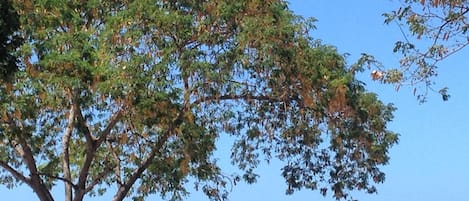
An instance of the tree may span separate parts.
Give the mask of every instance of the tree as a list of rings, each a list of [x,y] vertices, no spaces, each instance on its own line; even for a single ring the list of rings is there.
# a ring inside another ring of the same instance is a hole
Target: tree
[[[393,51],[402,54],[402,58],[400,61],[401,68],[388,70],[387,76],[380,80],[387,82],[396,83],[398,87],[406,83],[413,85],[417,85],[421,83],[425,86],[424,91],[418,93],[418,100],[425,101],[428,90],[434,90],[432,87],[433,83],[432,78],[438,75],[437,68],[439,62],[463,49],[469,45],[469,38],[468,34],[469,25],[468,21],[469,11],[469,4],[467,0],[405,0],[402,6],[397,10],[384,14],[386,23],[396,22],[399,26],[404,35],[405,40],[396,42],[395,47]],[[442,95],[443,100],[448,100],[449,96],[446,87],[437,91]],[[416,41],[409,37],[412,36],[418,40],[422,39],[424,41]],[[414,89],[414,94],[416,93],[416,89]],[[408,32],[404,31],[408,28]],[[385,72],[380,70],[379,72]]]
[[[18,68],[17,63],[17,59],[13,53],[15,49],[19,47],[22,41],[15,32],[19,29],[19,16],[14,10],[9,0],[4,1],[0,2],[0,11],[2,14],[0,18],[0,83],[3,81],[8,81],[12,79],[11,77]]]
[[[397,135],[387,129],[386,125],[392,118],[393,106],[383,104],[375,94],[367,92],[354,75],[363,69],[359,64],[347,67],[344,58],[333,47],[321,44],[308,36],[313,21],[297,17],[286,7],[286,2],[277,0],[211,1],[172,0],[158,1],[147,0],[135,1],[122,0],[104,1],[53,0],[45,1],[15,0],[15,6],[21,18],[22,26],[21,33],[26,41],[19,50],[21,65],[11,88],[1,87],[0,100],[0,182],[11,188],[22,183],[30,186],[41,201],[53,201],[50,189],[61,182],[65,187],[65,200],[82,201],[85,195],[101,195],[111,186],[117,190],[113,200],[123,200],[126,196],[140,201],[150,194],[157,194],[178,200],[187,195],[187,184],[192,177],[195,189],[201,189],[212,200],[226,199],[226,186],[243,180],[249,183],[256,182],[255,169],[261,162],[275,157],[285,162],[282,171],[287,183],[287,194],[303,188],[317,190],[325,195],[329,190],[337,199],[350,198],[349,191],[356,189],[372,193],[376,191],[373,183],[384,182],[384,173],[378,168],[388,162],[388,149],[397,142]],[[236,176],[226,176],[212,157],[217,141],[223,134],[235,137],[231,159],[242,171]]]

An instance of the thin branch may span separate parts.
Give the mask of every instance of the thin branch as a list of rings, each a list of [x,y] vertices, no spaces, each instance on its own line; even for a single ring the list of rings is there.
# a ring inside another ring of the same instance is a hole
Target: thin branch
[[[435,45],[436,44],[439,38],[439,36],[443,30],[444,27],[455,20],[453,19],[457,19],[456,20],[461,17],[465,15],[465,14],[469,12],[469,9],[467,9],[463,12],[458,14],[458,16],[454,18],[450,19],[446,19],[444,23],[440,26],[439,27],[436,35],[435,36],[435,40],[434,38],[433,45]]]
[[[469,39],[467,42],[462,44],[458,47],[451,50],[452,51],[447,54],[444,55],[446,56],[441,57],[440,60],[443,60],[452,55],[458,52],[464,48],[469,45]]]
[[[122,185],[121,170],[121,161],[119,157],[116,153],[114,149],[114,148],[110,142],[106,141],[106,143],[108,147],[112,154],[112,156],[116,164],[115,171],[116,176],[116,180],[120,188],[120,185]]]
[[[403,25],[397,22],[395,22],[399,29],[402,35],[407,43],[410,43],[410,41],[407,37],[407,36],[404,31],[402,27]]]
[[[280,102],[285,101],[280,97],[276,97],[264,95],[256,95],[244,94],[240,95],[232,94],[228,94],[226,95],[214,96],[204,97],[196,100],[191,104],[199,104],[205,102],[213,101],[226,100],[252,100],[267,101]]]
[[[104,171],[97,175],[97,177],[93,179],[93,181],[86,187],[85,192],[89,192],[89,191],[93,190],[94,187],[101,182],[104,177],[112,171],[112,168],[108,167],[106,167]]]
[[[123,111],[121,110],[119,110],[112,116],[110,121],[107,127],[100,133],[99,138],[98,138],[96,143],[99,145],[106,140],[107,137],[110,133],[112,129],[117,123],[121,118],[123,114]]]
[[[38,174],[42,176],[44,176],[55,179],[62,181],[65,183],[66,183],[72,187],[75,188],[77,188],[77,186],[70,180],[66,178],[58,176],[45,173],[39,172]]]

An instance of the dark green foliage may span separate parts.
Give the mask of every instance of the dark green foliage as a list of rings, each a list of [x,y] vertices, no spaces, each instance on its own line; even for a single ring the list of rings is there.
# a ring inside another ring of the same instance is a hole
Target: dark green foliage
[[[22,41],[17,34],[20,25],[19,22],[19,17],[17,13],[14,9],[12,5],[12,1],[8,0],[0,1],[0,14],[1,12],[0,21],[0,81],[11,81],[14,73],[18,70],[17,59],[14,53],[16,49],[21,45]]]

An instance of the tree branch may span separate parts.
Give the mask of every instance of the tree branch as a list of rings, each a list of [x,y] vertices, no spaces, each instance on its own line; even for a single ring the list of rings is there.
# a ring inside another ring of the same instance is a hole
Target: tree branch
[[[107,166],[104,171],[97,175],[97,177],[93,179],[93,181],[86,187],[85,192],[88,192],[92,190],[104,177],[112,171],[112,168],[111,168]]]
[[[112,128],[114,128],[114,127],[121,118],[123,114],[123,112],[124,111],[120,110],[112,116],[110,121],[107,127],[100,133],[99,138],[98,138],[96,143],[99,145],[106,140],[107,136],[109,135]]]
[[[82,113],[81,108],[77,105],[76,111],[76,115],[78,127],[77,127],[79,131],[81,131],[85,137],[86,142],[86,146],[85,159],[82,167],[79,173],[78,179],[77,188],[75,192],[74,200],[80,200],[84,197],[85,191],[86,180],[89,174],[89,170],[93,159],[94,158],[96,146],[95,139],[92,135],[90,130]]]
[[[116,180],[120,188],[120,185],[122,185],[121,170],[121,161],[115,151],[111,143],[107,141],[106,142],[106,143],[108,147],[112,154],[112,156],[116,164],[115,171],[116,176]]]
[[[86,192],[86,182],[92,162],[95,156],[96,150],[106,138],[109,134],[111,130],[116,124],[122,115],[122,110],[120,110],[112,116],[108,125],[101,133],[98,139],[93,137],[87,125],[80,108],[78,106],[77,111],[77,118],[80,130],[82,130],[85,136],[86,142],[86,147],[85,160],[79,174],[78,178],[78,182],[77,184],[78,188],[75,194],[75,200],[81,200]]]
[[[69,112],[68,119],[68,124],[65,131],[63,136],[62,137],[62,166],[64,177],[63,179],[65,187],[65,201],[72,201],[73,197],[72,192],[72,187],[73,183],[71,182],[70,161],[69,148],[71,135],[73,131],[75,121],[74,123],[76,108],[75,103],[72,103],[72,105]]]
[[[179,112],[178,116],[175,121],[173,121],[167,131],[160,136],[153,148],[148,155],[138,167],[133,172],[129,179],[119,187],[118,191],[114,197],[112,201],[121,201],[125,198],[136,181],[147,169],[153,161],[156,155],[158,154],[174,131],[179,125],[177,122],[178,120],[183,118],[185,112],[187,111],[191,104],[189,104],[190,97],[189,90],[190,92],[188,81],[184,78],[184,86],[185,90],[184,99],[184,106]],[[260,95],[255,96],[248,94],[244,94],[242,95],[231,95],[211,96],[202,98],[194,101],[192,104],[199,104],[203,102],[209,101],[220,100],[237,100],[241,99],[246,100],[261,100],[278,102],[282,102],[282,97],[276,97]]]
[[[62,177],[49,174],[40,172],[37,174],[44,176],[55,179],[60,180],[74,188],[78,188],[77,187],[75,184],[74,185],[72,181],[66,178]]]
[[[32,186],[31,180],[23,175],[23,174],[19,172],[12,167],[7,164],[6,162],[2,161],[0,161],[0,167],[4,168],[6,170],[12,174],[15,178],[29,185],[30,186]]]
[[[250,100],[269,101],[277,102],[281,102],[284,100],[280,97],[276,97],[263,95],[257,95],[243,94],[239,95],[233,94],[228,94],[226,95],[214,96],[204,97],[196,100],[191,104],[199,104],[205,102],[213,101],[226,100],[246,100],[246,101]]]
[[[81,170],[79,174],[78,187],[83,187],[83,190],[84,189],[86,178],[88,174],[91,163],[94,156],[95,139],[92,135],[88,127],[81,111],[81,107],[77,107],[77,120],[79,130],[84,134],[86,142],[86,148],[85,161]]]
[[[178,117],[175,121],[171,123],[171,126],[166,132],[161,135],[156,143],[153,147],[153,148],[145,159],[139,166],[137,169],[135,169],[129,179],[119,187],[118,191],[115,196],[114,195],[113,201],[122,201],[127,195],[132,186],[133,186],[138,178],[140,178],[143,173],[149,166],[157,154],[167,141],[177,126],[180,126],[175,122],[179,119],[183,117],[185,110],[184,108],[179,112]]]
[[[27,142],[26,139],[23,138],[22,133],[18,134],[19,145],[21,146],[21,156],[25,162],[30,172],[31,181],[31,185],[30,185],[36,193],[41,201],[53,201],[53,198],[48,189],[44,184],[42,180],[39,176],[39,174],[33,154],[31,148]],[[18,147],[18,151],[20,149],[18,146],[14,146]]]
[[[30,146],[25,138],[23,137],[24,133],[23,125],[21,120],[17,120],[19,126],[15,125],[14,120],[9,114],[6,114],[10,127],[14,128],[17,127],[19,132],[16,135],[17,140],[11,140],[12,145],[24,161],[30,173],[30,179],[27,180],[30,182],[25,182],[34,190],[38,197],[42,201],[53,201],[53,198],[48,189],[44,184],[39,176],[36,164],[33,153]],[[1,166],[5,168],[9,166]],[[8,164],[1,161],[6,165]],[[13,170],[15,169],[10,169]]]
[[[122,201],[126,196],[131,188],[135,183],[136,181],[149,166],[153,160],[156,155],[163,146],[170,136],[172,132],[169,129],[167,132],[163,134],[149,154],[145,159],[141,165],[136,169],[134,171],[128,180],[119,187],[118,191],[115,196],[114,195],[113,201]]]
[[[443,24],[439,26],[437,33],[435,36],[435,38],[433,42],[433,44],[434,46],[437,42],[441,33],[442,32],[444,27],[449,24],[453,22],[454,22],[455,18],[457,20],[459,18],[463,16],[469,12],[469,8],[466,8],[466,10],[458,14],[459,15],[455,17],[450,19],[446,19],[444,23]],[[443,39],[444,41],[444,38]]]

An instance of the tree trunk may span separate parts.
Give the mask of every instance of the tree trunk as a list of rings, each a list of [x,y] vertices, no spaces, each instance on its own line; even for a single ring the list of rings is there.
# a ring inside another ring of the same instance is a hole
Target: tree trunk
[[[69,152],[70,140],[73,130],[75,114],[76,107],[73,105],[76,103],[73,103],[70,109],[68,120],[68,125],[66,129],[62,138],[62,166],[64,177],[67,181],[64,181],[65,189],[65,201],[72,201],[73,197],[72,196],[72,186],[70,182],[72,182],[71,176],[70,165],[70,156]]]
[[[84,197],[85,193],[85,190],[83,189],[76,189],[74,196],[74,199],[72,200],[77,201],[82,201]]]
[[[39,178],[39,176],[37,176],[37,179],[33,179],[32,182],[32,188],[36,194],[40,201],[54,201],[54,200],[50,192],[49,191]]]

